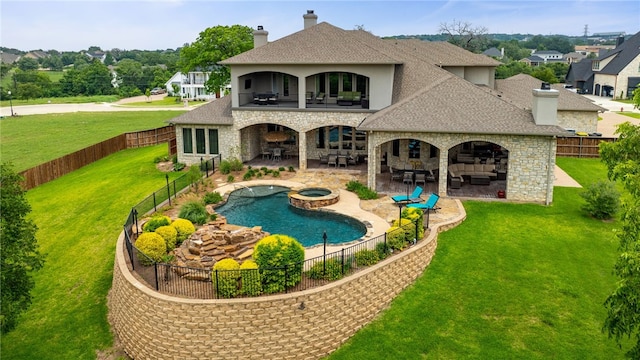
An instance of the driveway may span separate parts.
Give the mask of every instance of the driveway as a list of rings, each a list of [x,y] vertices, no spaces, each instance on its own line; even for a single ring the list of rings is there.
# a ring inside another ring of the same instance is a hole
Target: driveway
[[[600,115],[603,119],[598,122],[597,132],[601,133],[603,137],[618,137],[614,133],[617,127],[617,125],[625,122],[629,122],[635,125],[640,125],[640,119],[637,119],[616,113],[622,111],[627,112],[640,113],[640,109],[634,108],[632,104],[626,104],[614,101],[609,97],[603,97],[591,95],[582,95],[586,98],[590,100],[595,104],[607,109],[608,110]]]

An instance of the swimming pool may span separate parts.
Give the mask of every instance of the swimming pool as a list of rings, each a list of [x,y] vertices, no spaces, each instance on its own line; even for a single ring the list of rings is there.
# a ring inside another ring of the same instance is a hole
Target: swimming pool
[[[360,238],[366,234],[366,225],[348,216],[321,210],[312,210],[300,209],[289,205],[288,198],[289,188],[280,186],[253,186],[249,188],[244,187],[234,191],[230,194],[226,204],[216,208],[216,212],[225,216],[228,223],[250,227],[257,226],[262,226],[263,230],[273,234],[286,234],[298,240],[303,246],[307,247],[323,243],[323,231],[327,232],[327,243],[334,244],[349,242]]]

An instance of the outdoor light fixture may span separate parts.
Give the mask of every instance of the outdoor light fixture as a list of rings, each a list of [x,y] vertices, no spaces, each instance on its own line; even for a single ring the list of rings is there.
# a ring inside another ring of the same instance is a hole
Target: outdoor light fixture
[[[11,115],[13,118],[14,114],[12,106],[12,98],[11,93],[12,95],[11,91],[7,91],[7,94],[9,95],[10,107]]]

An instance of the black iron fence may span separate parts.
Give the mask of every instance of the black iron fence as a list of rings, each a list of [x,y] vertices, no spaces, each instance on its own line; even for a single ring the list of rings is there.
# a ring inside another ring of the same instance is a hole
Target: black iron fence
[[[249,297],[305,290],[326,284],[361,270],[378,262],[395,252],[413,246],[423,237],[423,217],[412,220],[403,219],[402,227],[396,228],[382,235],[348,245],[337,251],[326,253],[326,243],[322,255],[296,263],[274,268],[254,268],[234,270],[217,270],[179,266],[172,264],[155,262],[133,246],[133,234],[127,235],[125,241],[132,267],[140,277],[144,279],[150,287],[162,293],[188,298],[208,299]]]

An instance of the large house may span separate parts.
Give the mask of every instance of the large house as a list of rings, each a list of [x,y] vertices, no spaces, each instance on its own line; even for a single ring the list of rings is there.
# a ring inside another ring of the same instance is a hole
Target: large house
[[[332,151],[367,158],[368,187],[375,188],[377,179],[389,167],[418,163],[434,171],[437,193],[446,197],[448,186],[460,185],[452,180],[454,167],[459,173],[463,162],[471,161],[467,170],[472,173],[480,156],[494,156],[506,165],[506,197],[511,200],[548,203],[552,201],[557,136],[568,135],[558,117],[558,98],[562,92],[544,84],[514,80],[496,84],[495,68],[501,63],[484,55],[472,53],[445,42],[426,42],[418,40],[381,39],[364,30],[344,30],[325,22],[319,23],[313,10],[304,15],[304,29],[272,42],[268,42],[268,33],[260,26],[254,33],[254,49],[222,61],[231,71],[231,94],[171,120],[176,129],[178,161],[191,164],[218,153],[227,158],[235,156],[247,161],[260,156],[274,133],[284,133],[291,144],[300,169],[306,169],[310,160],[315,160]],[[519,85],[528,87],[523,92],[511,90]]]
[[[608,96],[618,99],[631,98],[634,89],[640,84],[640,32],[627,39],[620,37],[616,48],[606,51],[602,50],[598,58],[590,61],[586,59],[570,65],[566,79],[566,82],[571,84],[582,92],[602,96]]]
[[[165,84],[168,93],[172,95],[180,95],[183,99],[198,100],[209,100],[215,98],[217,94],[208,92],[207,91],[204,84],[208,81],[210,72],[207,72],[199,70],[195,70],[184,74],[180,72],[175,73]],[[174,84],[177,88],[178,94],[175,94]]]

